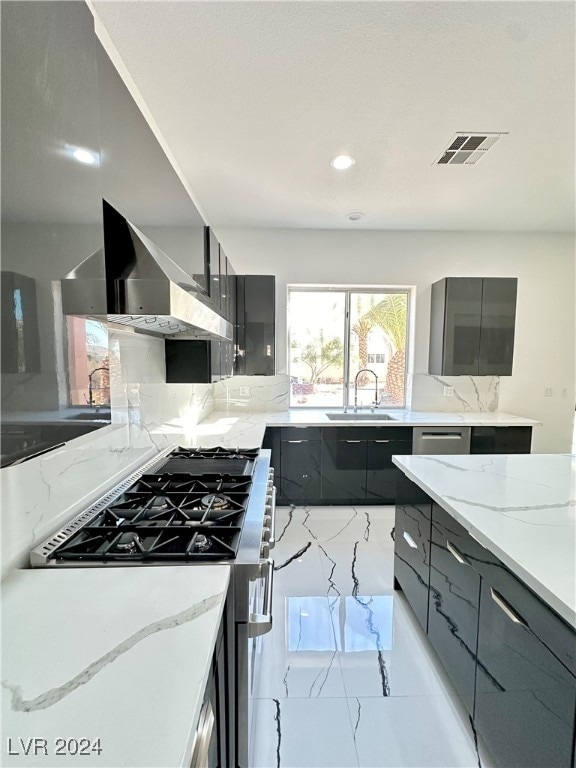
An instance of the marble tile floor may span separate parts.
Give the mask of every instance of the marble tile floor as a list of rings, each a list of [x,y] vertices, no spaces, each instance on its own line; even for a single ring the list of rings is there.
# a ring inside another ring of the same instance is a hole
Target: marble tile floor
[[[251,763],[254,768],[346,768],[372,766],[376,768],[490,768],[490,764],[450,683],[402,594],[393,590],[393,543],[394,507],[283,507],[277,509],[276,532],[273,631],[258,640],[254,746]]]

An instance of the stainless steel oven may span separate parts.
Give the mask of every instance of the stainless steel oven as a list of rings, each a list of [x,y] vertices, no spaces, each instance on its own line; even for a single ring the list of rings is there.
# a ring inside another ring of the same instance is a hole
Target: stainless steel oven
[[[274,563],[270,555],[274,546],[275,504],[274,472],[270,467],[270,450],[230,450],[217,448],[206,451],[188,449],[166,450],[33,550],[31,554],[31,567],[64,567],[151,566],[168,563],[189,566],[228,563],[231,567],[231,581],[223,623],[223,636],[215,659],[198,726],[193,765],[248,768],[254,692],[257,676],[255,660],[261,636],[271,630]],[[208,466],[207,474],[199,471]]]

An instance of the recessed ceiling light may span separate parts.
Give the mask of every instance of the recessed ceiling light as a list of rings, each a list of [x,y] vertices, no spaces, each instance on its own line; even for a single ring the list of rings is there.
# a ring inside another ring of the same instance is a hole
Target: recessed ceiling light
[[[358,221],[364,218],[365,214],[361,212],[353,212],[348,215],[348,219],[351,221]]]
[[[82,148],[75,148],[72,152],[72,156],[78,161],[84,164],[91,165],[97,164],[98,160],[98,155],[92,151]]]
[[[345,154],[336,156],[330,161],[332,167],[338,170],[345,170],[351,168],[355,163],[355,159],[351,156]]]

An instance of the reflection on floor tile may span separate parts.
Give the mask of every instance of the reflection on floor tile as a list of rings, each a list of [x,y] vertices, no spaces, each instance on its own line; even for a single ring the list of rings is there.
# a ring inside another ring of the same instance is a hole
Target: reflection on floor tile
[[[402,594],[393,591],[393,542],[390,532],[394,524],[393,507],[308,507],[304,508],[278,508],[276,522],[274,605],[274,626],[272,632],[262,638],[257,669],[256,731],[253,765],[284,768],[329,766],[430,767],[480,766],[471,728],[444,672]]]
[[[257,742],[251,765],[255,768],[338,768],[354,768],[358,765],[351,723],[346,698],[334,699],[261,699],[256,701],[255,714],[258,726]]]

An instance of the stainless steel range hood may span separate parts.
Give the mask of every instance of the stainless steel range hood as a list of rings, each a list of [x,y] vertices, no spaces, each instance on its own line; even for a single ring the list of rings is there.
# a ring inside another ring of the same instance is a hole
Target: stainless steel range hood
[[[176,335],[180,338],[209,338],[232,339],[232,325],[206,303],[192,278],[177,265],[146,236],[112,207],[104,201],[104,260],[101,250],[88,257],[61,281],[63,312],[68,315],[99,317],[106,316],[109,321],[135,328],[139,332],[164,336]],[[101,273],[105,263],[105,275]]]

